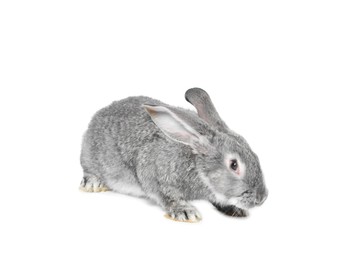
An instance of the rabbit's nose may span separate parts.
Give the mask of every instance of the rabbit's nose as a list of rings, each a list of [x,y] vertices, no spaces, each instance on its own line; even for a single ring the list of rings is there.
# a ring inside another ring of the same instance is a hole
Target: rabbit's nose
[[[261,193],[257,194],[255,202],[256,205],[262,205],[267,198],[268,196],[268,192],[267,190],[263,193]]]

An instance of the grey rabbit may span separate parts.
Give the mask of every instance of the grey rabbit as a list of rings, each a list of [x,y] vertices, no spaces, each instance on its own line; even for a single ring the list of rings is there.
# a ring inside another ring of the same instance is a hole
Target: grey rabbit
[[[130,97],[113,103],[97,112],[93,117],[83,138],[81,157],[81,164],[83,168],[84,176],[80,185],[81,190],[89,192],[112,191],[150,199],[163,208],[166,212],[168,217],[177,221],[196,222],[202,219],[198,210],[188,201],[197,200],[209,200],[219,211],[231,216],[243,217],[248,215],[248,209],[263,203],[268,196],[258,157],[251,149],[245,139],[228,128],[219,116],[208,94],[200,88],[193,88],[186,91],[185,98],[197,109],[197,113],[189,110],[171,106],[149,97]]]

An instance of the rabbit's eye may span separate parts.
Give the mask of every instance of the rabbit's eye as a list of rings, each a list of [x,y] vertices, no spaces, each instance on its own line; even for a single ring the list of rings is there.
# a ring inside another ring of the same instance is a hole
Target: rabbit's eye
[[[237,154],[236,155],[232,154],[228,154],[225,159],[226,163],[225,164],[230,173],[241,179],[245,176],[245,169],[246,169],[245,165]]]
[[[238,167],[238,163],[237,160],[233,159],[235,160],[231,160],[230,164],[230,168],[234,171],[237,171]]]

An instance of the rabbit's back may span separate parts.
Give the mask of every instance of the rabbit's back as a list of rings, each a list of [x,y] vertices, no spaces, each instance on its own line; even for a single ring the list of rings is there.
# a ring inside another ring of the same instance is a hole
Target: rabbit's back
[[[132,151],[144,145],[145,141],[154,134],[161,132],[153,123],[148,115],[142,107],[143,104],[163,105],[163,103],[157,100],[141,96],[139,97],[130,97],[113,103],[97,112],[89,126],[88,131],[92,132],[94,138],[101,138],[103,142],[112,137],[115,145],[117,145],[119,150],[126,156]]]

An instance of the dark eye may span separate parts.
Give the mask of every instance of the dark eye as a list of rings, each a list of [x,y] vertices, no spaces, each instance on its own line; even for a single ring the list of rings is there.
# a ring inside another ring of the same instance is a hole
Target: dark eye
[[[235,160],[231,160],[230,164],[230,168],[234,171],[236,171],[238,169],[238,165],[237,160],[233,159]]]

